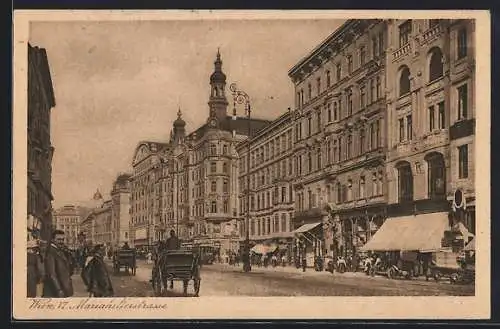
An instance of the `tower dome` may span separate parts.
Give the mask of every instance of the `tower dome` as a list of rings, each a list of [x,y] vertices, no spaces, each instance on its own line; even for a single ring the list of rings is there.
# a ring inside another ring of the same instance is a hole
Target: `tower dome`
[[[176,127],[181,128],[185,127],[186,123],[181,117],[182,115],[181,111],[179,108],[177,115],[178,116],[176,120],[175,120],[173,124],[175,128]]]
[[[102,200],[103,198],[98,188],[97,191],[94,193],[93,200]]]
[[[216,59],[214,63],[214,71],[210,77],[210,82],[213,83],[215,82],[224,83],[226,82],[226,76],[222,71],[222,63],[219,49],[218,48]]]

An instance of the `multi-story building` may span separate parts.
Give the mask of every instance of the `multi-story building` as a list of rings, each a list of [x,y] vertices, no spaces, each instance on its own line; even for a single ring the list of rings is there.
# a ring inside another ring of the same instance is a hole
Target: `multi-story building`
[[[289,75],[295,86],[295,109],[292,114],[294,129],[294,155],[295,179],[293,183],[295,196],[294,229],[304,238],[301,242],[305,248],[308,265],[312,265],[313,256],[327,253],[344,254],[352,252],[369,238],[384,221],[385,189],[385,151],[386,101],[385,97],[387,24],[384,20],[366,20],[349,20],[291,69]]]
[[[222,253],[238,247],[237,215],[238,203],[238,166],[236,146],[246,134],[247,120],[239,117],[233,118],[227,114],[228,101],[226,97],[226,76],[222,70],[222,60],[218,52],[214,65],[214,71],[210,77],[209,111],[206,123],[191,133],[186,135],[186,124],[178,111],[178,119],[174,121],[170,141],[166,143],[151,142],[147,141],[139,143],[135,152],[133,164],[134,172],[131,178],[131,238],[135,246],[149,244],[156,240],[166,238],[169,230],[174,229],[182,240],[198,243],[209,243],[219,246]],[[250,123],[252,133],[256,132],[269,122],[265,120],[252,119]]]
[[[247,193],[250,192],[250,202],[249,237],[254,245],[262,244],[278,246],[289,255],[292,255],[293,237],[292,232],[294,228],[292,221],[294,208],[293,204],[294,200],[292,181],[294,177],[293,156],[293,131],[291,109],[262,129],[251,140],[246,139],[237,145],[237,151],[239,158],[239,212],[240,220],[238,229],[240,233],[240,242],[246,237],[245,224],[247,213]],[[250,167],[247,171],[249,146],[250,142]],[[250,190],[247,189],[247,181],[250,177]]]
[[[28,216],[33,216],[37,222],[41,223],[41,237],[45,240],[49,240],[52,229],[52,202],[53,198],[51,190],[52,186],[52,160],[54,149],[51,143],[50,134],[50,118],[51,110],[55,105],[55,98],[47,56],[46,50],[38,47],[33,47],[28,43],[28,131],[27,135],[28,145],[28,176],[27,197],[28,195],[27,210]]]
[[[84,218],[80,218],[85,214],[84,211],[85,210],[73,205],[67,205],[53,211],[53,228],[56,229],[61,230],[65,232],[65,244],[71,249],[76,249],[79,243],[78,238],[80,223],[80,221]]]
[[[388,182],[387,213],[390,219],[378,239],[371,242],[371,246],[383,244],[382,248],[397,249],[394,244],[413,244],[415,250],[431,250],[451,246],[458,241],[463,246],[471,236],[475,226],[474,197],[474,112],[474,24],[472,20],[388,20],[387,90],[387,121],[388,145],[386,173]],[[399,241],[391,242],[389,236],[399,232]]]
[[[111,191],[111,201],[112,231],[112,247],[118,247],[129,241],[130,211],[130,174],[123,173],[118,176],[113,184],[113,187]]]

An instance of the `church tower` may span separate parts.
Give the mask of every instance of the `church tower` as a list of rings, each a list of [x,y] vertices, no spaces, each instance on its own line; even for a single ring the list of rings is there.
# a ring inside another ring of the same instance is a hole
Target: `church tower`
[[[227,115],[227,110],[228,102],[226,98],[225,92],[226,80],[226,75],[222,71],[222,63],[220,53],[218,49],[216,59],[214,63],[214,71],[210,77],[211,92],[208,104],[210,109],[209,120],[214,126],[214,118],[218,123],[218,125],[226,119]]]

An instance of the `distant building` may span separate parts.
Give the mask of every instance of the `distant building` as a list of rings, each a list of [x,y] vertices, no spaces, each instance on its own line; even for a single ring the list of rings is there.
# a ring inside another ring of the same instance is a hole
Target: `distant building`
[[[120,174],[115,181],[111,192],[112,210],[111,208],[112,224],[112,245],[115,247],[121,246],[126,242],[130,242],[129,232],[130,218],[130,174]]]
[[[238,230],[238,158],[235,147],[247,134],[247,119],[238,117],[234,120],[227,112],[228,101],[226,97],[226,76],[223,72],[221,56],[218,52],[214,65],[214,71],[210,77],[209,113],[205,124],[189,134],[186,133],[186,124],[182,118],[180,110],[174,123],[170,141],[166,143],[145,141],[139,143],[135,151],[133,163],[134,172],[131,178],[131,240],[136,247],[148,245],[159,239],[167,239],[168,231],[174,229],[183,241],[214,245],[222,254],[229,250],[237,250],[239,237]],[[251,119],[252,135],[270,122],[265,120]]]
[[[28,198],[27,207],[28,216],[33,216],[37,222],[41,222],[41,235],[42,239],[49,240],[52,229],[52,207],[51,203],[53,199],[51,188],[52,188],[52,160],[54,152],[54,148],[51,143],[50,132],[50,118],[51,110],[55,105],[55,98],[47,56],[46,50],[42,48],[32,46],[28,44],[28,130],[27,134],[28,150],[28,179],[27,194]]]
[[[86,215],[85,210],[79,207],[72,205],[67,205],[57,209],[53,211],[53,228],[56,229],[61,230],[65,232],[65,244],[70,248],[75,250],[78,246],[78,235],[80,232],[80,223],[83,219],[82,217]]]

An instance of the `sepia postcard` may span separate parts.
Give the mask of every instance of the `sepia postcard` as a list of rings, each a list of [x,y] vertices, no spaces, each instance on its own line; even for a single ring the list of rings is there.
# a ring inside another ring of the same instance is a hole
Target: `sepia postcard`
[[[490,15],[484,11],[50,11],[14,11],[13,192],[13,319],[28,319],[486,319],[490,317]]]

